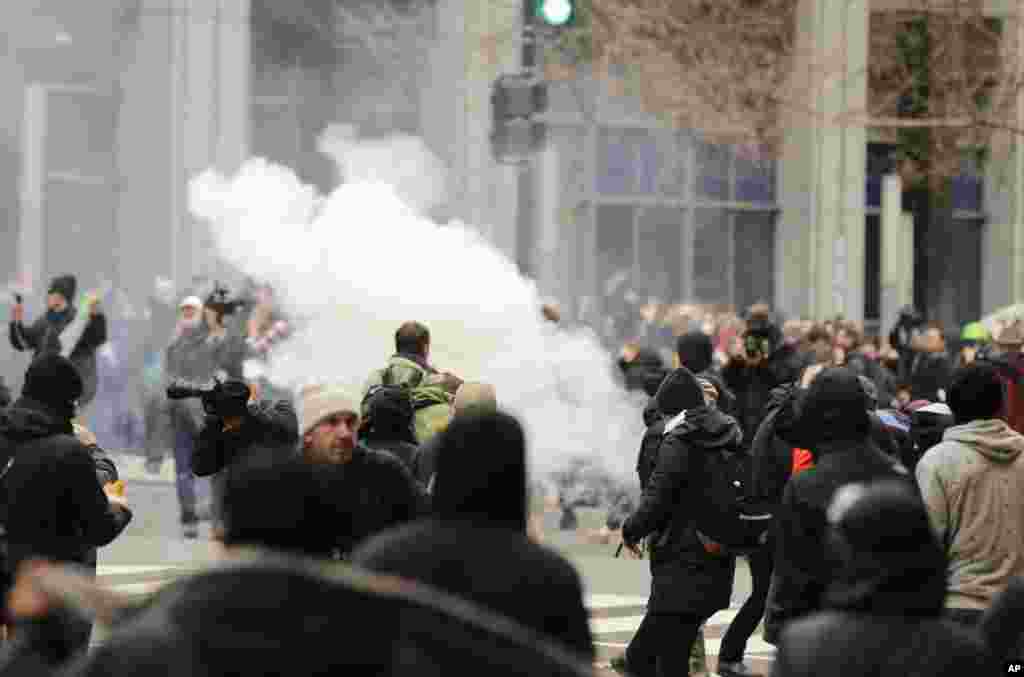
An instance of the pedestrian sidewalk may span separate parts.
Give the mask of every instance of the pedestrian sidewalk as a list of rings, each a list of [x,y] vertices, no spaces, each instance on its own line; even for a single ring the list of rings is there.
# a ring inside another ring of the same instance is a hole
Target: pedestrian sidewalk
[[[175,482],[174,462],[172,458],[165,458],[158,474],[151,474],[145,470],[145,457],[139,454],[121,451],[108,451],[108,454],[115,464],[118,470],[119,477],[128,484],[133,482],[166,483],[171,484]]]

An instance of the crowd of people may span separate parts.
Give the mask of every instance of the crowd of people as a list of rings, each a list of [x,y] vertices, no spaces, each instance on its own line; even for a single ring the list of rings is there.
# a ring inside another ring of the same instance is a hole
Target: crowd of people
[[[63,276],[51,285],[46,316],[28,325],[19,302],[10,325],[12,347],[35,351],[20,396],[0,408],[0,553],[8,600],[0,674],[317,674],[338,669],[368,674],[436,673],[475,669],[522,674],[591,674],[596,656],[580,576],[565,558],[545,545],[531,508],[526,434],[490,384],[469,382],[432,364],[430,328],[412,320],[396,328],[393,357],[370,372],[359,394],[329,382],[311,385],[293,397],[266,388],[257,366],[287,328],[265,286],[249,306],[216,289],[163,302],[164,320],[153,328],[171,336],[145,363],[159,372],[149,402],[170,420],[183,536],[193,538],[204,511],[195,478],[213,477],[206,503],[224,562],[166,587],[140,604],[130,604],[95,586],[96,550],[117,538],[133,519],[116,468],[79,416],[91,393],[92,362],[108,334],[103,306],[95,297],[75,304],[75,281]],[[624,491],[606,521],[628,552],[650,560],[652,588],[644,619],[626,650],[610,667],[637,677],[689,675],[704,622],[731,603],[737,558],[748,562],[753,588],[722,640],[716,672],[723,677],[750,677],[743,660],[747,642],[763,621],[765,640],[778,647],[772,675],[958,675],[1002,668],[1004,662],[1024,658],[1024,439],[1019,424],[1022,326],[1000,326],[993,338],[979,324],[963,328],[955,358],[947,352],[945,332],[908,309],[884,341],[866,337],[854,322],[781,323],[762,305],[736,318],[692,317],[674,324],[670,357],[651,335],[635,335],[617,359],[625,387],[649,393],[636,460],[639,498]],[[113,628],[100,648],[86,652],[95,618]],[[558,309],[547,306],[542,316],[559,323]]]

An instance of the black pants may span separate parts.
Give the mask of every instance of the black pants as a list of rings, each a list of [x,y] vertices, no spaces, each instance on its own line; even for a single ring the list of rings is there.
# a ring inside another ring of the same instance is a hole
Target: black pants
[[[632,677],[688,677],[691,650],[700,628],[710,616],[679,614],[653,614],[648,612],[626,650],[626,658],[627,670]]]
[[[767,548],[747,558],[752,578],[752,592],[728,628],[723,638],[719,655],[719,662],[742,662],[747,643],[759,624],[765,612],[773,568],[773,552]]]

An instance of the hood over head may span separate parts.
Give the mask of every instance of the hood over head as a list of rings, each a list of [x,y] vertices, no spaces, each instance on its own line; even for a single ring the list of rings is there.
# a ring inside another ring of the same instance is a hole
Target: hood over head
[[[4,409],[0,410],[0,435],[13,443],[19,443],[60,434],[72,434],[73,430],[70,419],[55,412],[42,403],[29,399],[23,398]]]
[[[443,520],[475,522],[481,526],[506,527],[525,533],[527,522],[527,498],[526,441],[522,426],[513,416],[500,412],[478,413],[454,418],[446,430],[439,435],[433,495],[433,507],[436,516]]]
[[[702,387],[694,373],[685,367],[681,367],[669,373],[662,382],[654,396],[655,405],[664,416],[674,416],[685,410],[700,408],[705,406],[705,399]]]
[[[696,373],[702,372],[710,368],[713,362],[714,348],[710,337],[702,331],[693,331],[678,337],[676,350],[681,365]]]
[[[69,305],[73,304],[77,290],[77,279],[72,275],[59,276],[54,278],[48,288],[48,293],[60,293],[65,299]]]
[[[860,440],[868,436],[871,430],[867,396],[858,376],[849,369],[837,367],[827,369],[817,376],[811,385],[806,395],[800,420],[802,424],[812,429],[814,438],[824,442]]]
[[[826,602],[833,607],[882,615],[938,616],[942,612],[946,591],[946,556],[934,536],[924,505],[911,481],[885,480],[866,485],[850,484],[837,491],[828,512],[831,545],[842,566],[826,595]]]
[[[1024,450],[1024,437],[1015,431],[1002,419],[989,419],[987,420],[978,420],[962,425],[952,426],[945,430],[942,441],[955,441],[969,446],[986,458],[996,463],[1012,463]]]
[[[77,368],[66,358],[58,354],[47,353],[36,359],[27,370],[22,391],[23,397],[42,403],[55,413],[70,419],[74,417],[77,402],[82,396],[84,390],[83,381]]]

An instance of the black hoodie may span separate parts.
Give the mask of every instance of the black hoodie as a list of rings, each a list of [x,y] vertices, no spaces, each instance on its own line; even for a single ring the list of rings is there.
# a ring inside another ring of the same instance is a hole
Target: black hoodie
[[[625,543],[638,543],[649,536],[653,586],[649,608],[652,612],[667,613],[710,614],[729,605],[734,565],[733,558],[712,556],[706,553],[696,534],[696,516],[702,508],[703,490],[709,483],[705,458],[708,453],[740,449],[742,433],[736,420],[703,404],[703,393],[694,375],[685,368],[679,368],[670,375],[656,397],[669,414],[677,414],[664,423],[663,434],[654,464],[644,488],[639,507],[624,523],[622,532]]]
[[[132,518],[129,510],[112,507],[102,490],[102,483],[117,480],[116,471],[97,448],[87,448],[73,436],[70,422],[39,402],[23,398],[0,413],[0,459],[5,464],[14,459],[4,480],[7,534],[12,568],[31,556],[86,565],[95,565],[95,548],[106,545],[119,535]]]
[[[524,431],[515,419],[500,412],[457,417],[441,435],[433,500],[435,518],[384,533],[365,544],[353,554],[353,561],[375,571],[395,574],[425,582],[489,608],[563,643],[592,660],[594,653],[580,579],[573,566],[555,552],[527,540],[527,516],[526,452]]]

